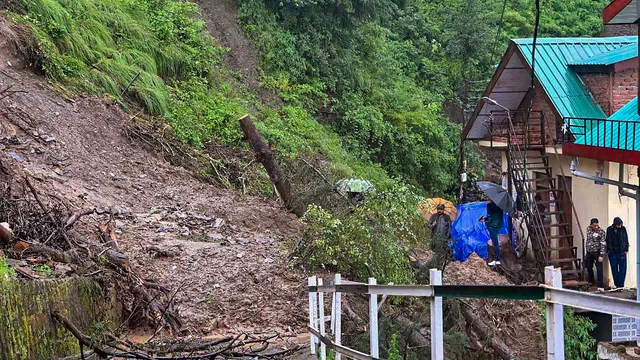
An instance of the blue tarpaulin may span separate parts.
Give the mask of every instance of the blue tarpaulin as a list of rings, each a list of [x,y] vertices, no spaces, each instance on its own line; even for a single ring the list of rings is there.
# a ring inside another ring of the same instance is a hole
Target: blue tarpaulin
[[[488,259],[488,250],[487,243],[490,238],[488,230],[485,224],[478,219],[487,214],[486,210],[487,202],[474,202],[458,205],[457,207],[458,215],[452,226],[452,247],[454,260],[460,261],[464,262],[474,252],[484,259]],[[505,212],[504,217],[504,224],[500,231],[500,234],[508,234],[508,216]]]

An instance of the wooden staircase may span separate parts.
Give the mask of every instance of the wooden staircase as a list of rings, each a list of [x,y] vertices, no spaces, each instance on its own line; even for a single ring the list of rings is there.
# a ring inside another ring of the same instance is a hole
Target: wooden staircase
[[[511,181],[521,201],[523,222],[528,231],[517,231],[522,236],[516,249],[521,256],[526,253],[529,241],[541,271],[544,266],[551,265],[562,268],[564,287],[577,287],[588,284],[583,278],[582,258],[578,254],[578,248],[574,244],[574,236],[572,232],[571,214],[565,214],[564,209],[570,209],[571,194],[565,190],[567,184],[557,184],[562,178],[555,178],[549,163],[549,156],[546,152],[547,137],[545,134],[544,117],[542,113],[537,116],[522,116],[519,121],[513,122],[510,116],[505,116],[509,126],[503,125],[503,134],[506,127],[508,170]]]

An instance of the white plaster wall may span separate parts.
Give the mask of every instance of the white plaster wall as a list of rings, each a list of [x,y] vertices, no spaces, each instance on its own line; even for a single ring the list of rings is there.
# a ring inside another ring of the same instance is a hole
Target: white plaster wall
[[[636,203],[635,199],[618,195],[618,188],[614,186],[608,186],[609,200],[608,218],[605,226],[611,225],[614,217],[618,216],[622,219],[628,233],[630,246],[627,258],[627,274],[625,283],[625,287],[637,287],[636,274],[638,268],[636,254],[638,243],[636,238],[637,234],[636,217]],[[632,184],[638,184],[637,166],[625,166],[624,173],[624,182]],[[615,163],[609,163],[609,178],[618,180],[619,172],[619,164]],[[610,267],[607,260],[606,269],[607,277],[612,285],[613,283],[610,277]]]

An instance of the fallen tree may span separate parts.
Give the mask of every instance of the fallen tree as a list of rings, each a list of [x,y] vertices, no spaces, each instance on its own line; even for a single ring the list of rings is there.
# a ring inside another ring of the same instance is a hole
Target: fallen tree
[[[238,119],[248,142],[252,147],[256,156],[257,161],[263,165],[276,189],[286,208],[298,216],[302,215],[304,209],[300,209],[293,204],[295,204],[291,190],[291,186],[285,177],[272,149],[265,141],[247,114]]]
[[[83,347],[88,348],[101,358],[135,359],[154,360],[185,360],[229,358],[240,359],[270,359],[281,358],[299,349],[296,345],[282,350],[266,352],[273,341],[281,339],[279,334],[259,338],[253,337],[246,333],[241,333],[233,337],[229,336],[217,339],[203,339],[197,338],[169,340],[164,340],[160,342],[148,342],[143,345],[133,343],[108,332],[99,334],[97,340],[95,335],[91,337],[85,334],[67,318],[58,312],[52,312],[52,317],[57,321],[78,340],[81,350],[81,360],[85,357]]]

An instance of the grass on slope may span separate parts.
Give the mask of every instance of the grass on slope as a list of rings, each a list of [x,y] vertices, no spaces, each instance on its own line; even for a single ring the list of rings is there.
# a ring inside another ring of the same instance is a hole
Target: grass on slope
[[[380,167],[353,155],[344,149],[340,137],[314,119],[306,109],[304,101],[289,101],[286,106],[274,108],[262,105],[255,97],[237,84],[231,82],[229,73],[222,65],[220,60],[226,49],[216,45],[199,16],[199,9],[193,3],[170,0],[20,0],[8,17],[15,23],[21,25],[12,27],[15,33],[22,34],[25,27],[29,36],[18,36],[20,43],[18,47],[31,63],[54,81],[67,85],[73,90],[107,95],[123,104],[134,103],[142,107],[149,113],[166,119],[182,141],[200,147],[210,141],[232,147],[246,147],[236,118],[250,111],[262,121],[257,124],[262,133],[276,144],[278,152],[285,158],[295,158],[319,154],[330,162],[334,177],[357,176],[366,177],[382,185],[390,183],[390,179]],[[306,99],[307,88],[293,88],[289,100]],[[272,191],[271,187],[264,184],[250,184],[249,192],[261,190]],[[268,181],[264,175],[261,181]]]

